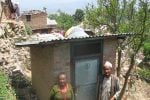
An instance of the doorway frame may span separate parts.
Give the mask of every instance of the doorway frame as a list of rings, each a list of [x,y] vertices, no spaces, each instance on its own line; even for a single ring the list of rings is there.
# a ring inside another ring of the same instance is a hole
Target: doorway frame
[[[72,43],[70,43],[70,65],[71,63],[70,68],[70,78],[74,93],[75,93],[76,89],[75,84],[75,61],[77,60],[84,59],[93,58],[94,60],[94,58],[98,59],[98,72],[97,79],[101,74],[102,76],[102,71],[103,57],[103,39],[97,39],[99,40],[89,41],[84,41],[83,43],[83,41]],[[74,49],[77,44],[87,44],[90,43],[88,44],[93,43],[100,43],[99,47],[100,45],[100,52],[98,53],[88,55],[80,56],[75,57],[74,54]]]

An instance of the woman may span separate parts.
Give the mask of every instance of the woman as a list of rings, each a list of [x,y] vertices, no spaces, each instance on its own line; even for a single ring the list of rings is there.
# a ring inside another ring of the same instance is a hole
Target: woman
[[[51,90],[50,93],[50,100],[74,100],[74,96],[73,91],[71,85],[67,83],[67,81],[66,74],[64,73],[60,73],[58,76],[58,84],[54,85]]]

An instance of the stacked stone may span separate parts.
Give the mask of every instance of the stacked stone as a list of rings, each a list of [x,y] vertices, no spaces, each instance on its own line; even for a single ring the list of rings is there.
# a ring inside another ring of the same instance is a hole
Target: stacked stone
[[[21,21],[17,22],[13,21],[3,21],[0,25],[0,38],[9,38],[7,37],[14,38],[22,38],[27,36],[27,33],[26,32],[24,23]]]
[[[29,48],[16,48],[14,45],[14,40],[10,39],[0,39],[0,68],[6,71],[6,73],[11,74],[13,70],[14,71],[19,70],[23,73],[23,69],[24,71],[26,67],[28,67],[30,62],[28,61],[30,60],[29,56],[30,58],[29,53]]]
[[[0,26],[0,69],[5,70],[6,73],[11,74],[12,72],[13,71],[20,70],[22,73],[24,69],[25,71],[25,68],[29,66],[29,62],[30,58],[29,53],[29,48],[19,48],[15,47],[14,43],[17,41],[20,41],[26,39],[23,37],[28,37],[28,35],[26,33],[24,26],[25,25],[20,22],[3,22]]]

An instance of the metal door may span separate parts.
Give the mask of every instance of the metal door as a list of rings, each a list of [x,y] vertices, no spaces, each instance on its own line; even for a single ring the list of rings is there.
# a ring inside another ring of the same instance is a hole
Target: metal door
[[[97,81],[98,69],[99,62],[98,61],[100,60],[96,59],[79,59],[81,60],[76,60],[75,63],[75,89],[76,87],[75,95],[75,99],[78,100],[96,100],[96,85]]]

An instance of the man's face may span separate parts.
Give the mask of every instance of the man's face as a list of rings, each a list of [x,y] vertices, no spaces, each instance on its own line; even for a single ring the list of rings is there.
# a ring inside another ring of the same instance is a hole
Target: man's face
[[[108,66],[104,66],[104,69],[103,67],[105,77],[109,77],[111,74],[111,68]]]

